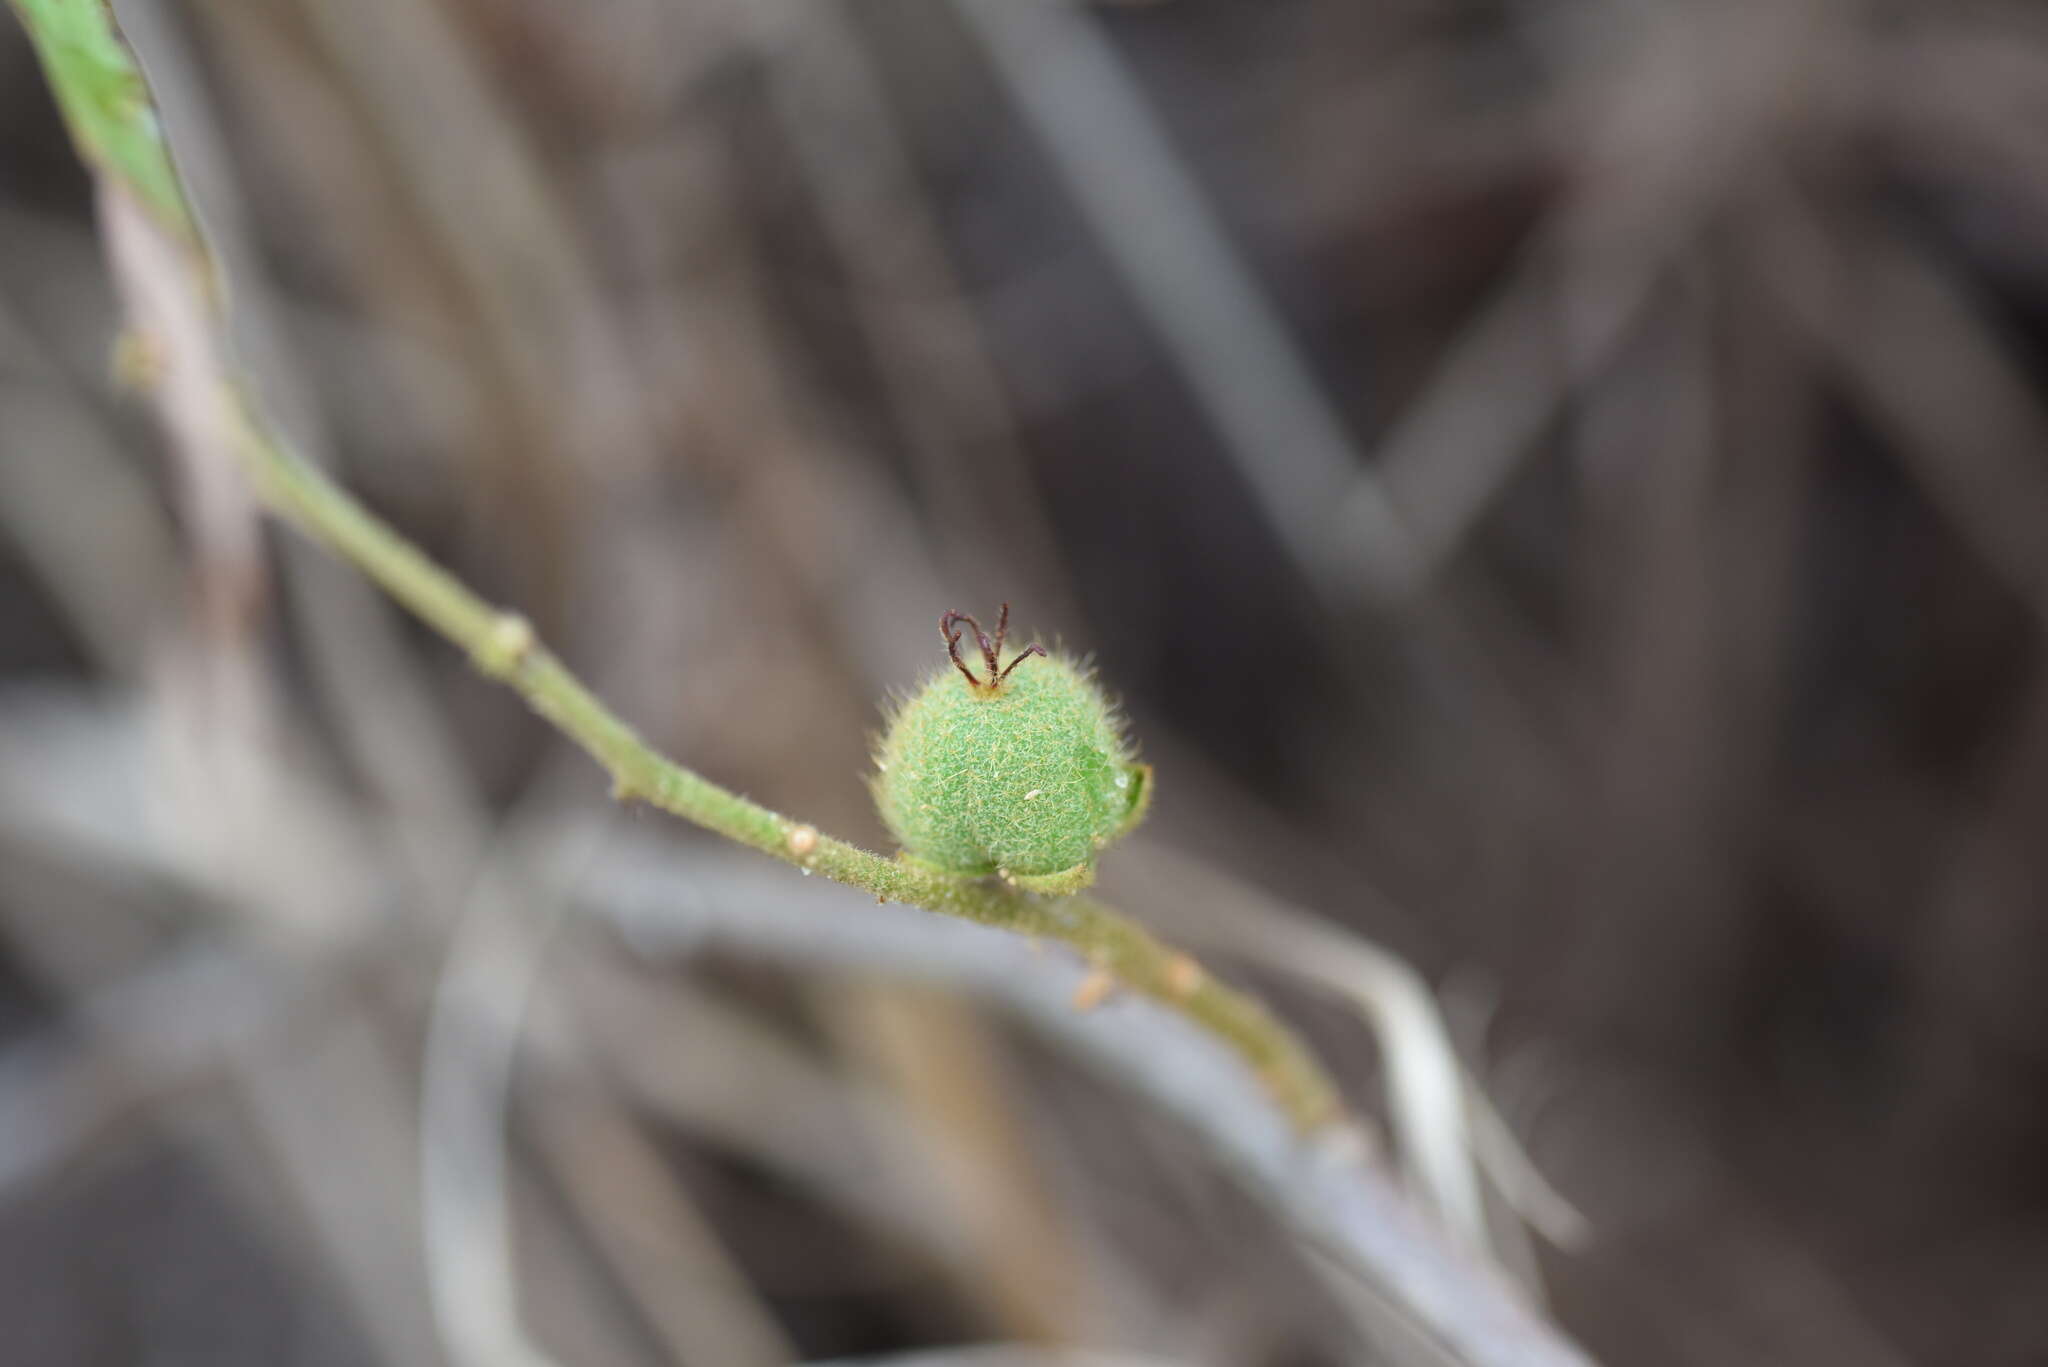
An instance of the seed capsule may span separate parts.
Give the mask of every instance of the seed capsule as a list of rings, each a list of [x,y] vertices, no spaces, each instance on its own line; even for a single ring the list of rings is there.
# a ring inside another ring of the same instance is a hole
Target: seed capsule
[[[1074,662],[1034,647],[997,669],[1007,616],[1006,604],[993,643],[965,616],[949,612],[941,623],[954,664],[933,677],[897,711],[880,746],[871,785],[884,821],[908,858],[962,878],[1001,874],[1026,889],[1054,893],[1072,892],[1092,883],[1097,852],[1140,820],[1150,797],[1150,767],[1134,762],[1119,718],[1090,675]],[[973,624],[988,674],[982,679],[959,660],[957,622]]]

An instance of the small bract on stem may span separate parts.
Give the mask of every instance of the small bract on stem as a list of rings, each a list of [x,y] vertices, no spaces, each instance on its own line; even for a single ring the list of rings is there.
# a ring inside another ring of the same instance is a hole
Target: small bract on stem
[[[1006,667],[999,667],[1000,656],[1006,637],[1010,604],[1006,601],[1001,606],[993,643],[973,616],[954,610],[947,611],[940,617],[940,629],[953,664],[977,693],[997,692],[1010,672],[1025,659],[1035,655],[1043,658],[1047,653],[1042,645],[1034,644],[1019,652]],[[986,683],[976,676],[960,656],[959,645],[961,634],[959,626],[963,622],[972,628],[989,677]]]

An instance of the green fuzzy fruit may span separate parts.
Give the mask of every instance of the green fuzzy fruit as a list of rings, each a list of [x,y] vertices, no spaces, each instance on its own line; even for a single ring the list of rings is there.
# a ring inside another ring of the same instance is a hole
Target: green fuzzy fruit
[[[1036,891],[1075,891],[1093,881],[1095,858],[1104,845],[1137,824],[1149,799],[1150,766],[1134,763],[1117,714],[1086,671],[1065,658],[1026,659],[997,685],[973,684],[951,667],[932,678],[897,711],[879,748],[872,786],[884,821],[910,859],[961,877],[1000,875]]]

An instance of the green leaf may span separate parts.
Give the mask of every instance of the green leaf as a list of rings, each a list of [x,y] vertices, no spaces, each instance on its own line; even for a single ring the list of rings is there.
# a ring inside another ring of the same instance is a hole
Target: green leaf
[[[158,223],[182,242],[197,242],[196,232],[147,87],[129,49],[119,37],[106,0],[12,0],[40,57],[58,104],[82,155],[98,169],[135,193]]]

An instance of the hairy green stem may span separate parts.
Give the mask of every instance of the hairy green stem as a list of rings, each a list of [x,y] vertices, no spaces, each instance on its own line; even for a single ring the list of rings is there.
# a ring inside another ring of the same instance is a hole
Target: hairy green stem
[[[655,751],[539,642],[524,618],[493,608],[321,474],[272,438],[246,405],[237,402],[237,450],[267,503],[284,519],[369,575],[395,599],[469,654],[477,669],[507,684],[607,770],[619,798],[642,801],[785,862],[893,901],[1071,945],[1123,986],[1169,1004],[1226,1042],[1252,1066],[1299,1127],[1307,1130],[1336,1117],[1337,1095],[1318,1063],[1261,1004],[1217,981],[1128,918],[1090,897],[1045,900],[992,882],[953,878],[837,840],[717,785]]]
[[[152,258],[183,272],[186,295],[203,304],[208,335],[175,339],[198,353],[175,360],[212,384],[225,437],[264,501],[281,518],[375,580],[388,594],[468,655],[479,670],[509,686],[610,773],[617,797],[650,804],[760,852],[889,900],[1072,946],[1117,984],[1156,1000],[1201,1026],[1242,1058],[1304,1133],[1339,1118],[1340,1104],[1328,1076],[1298,1040],[1257,1001],[1220,983],[1131,920],[1090,897],[1044,900],[997,882],[958,879],[860,849],[740,796],[671,761],[649,746],[538,640],[524,618],[489,604],[362,505],[278,436],[229,362],[221,293],[210,286],[215,272],[166,151],[150,91],[119,38],[104,0],[13,0],[32,38],[78,145],[118,210],[136,204],[163,240]]]

